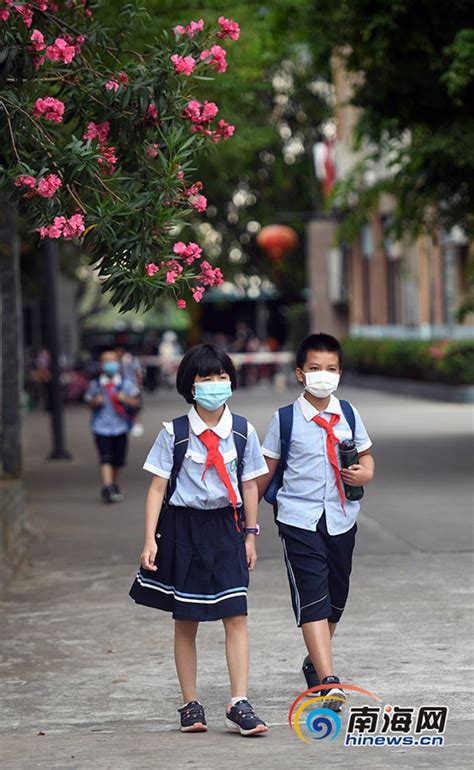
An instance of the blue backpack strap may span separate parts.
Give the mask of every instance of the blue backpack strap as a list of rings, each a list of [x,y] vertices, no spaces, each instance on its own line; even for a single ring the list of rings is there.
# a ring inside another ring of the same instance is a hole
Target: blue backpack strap
[[[355,431],[355,416],[353,408],[349,402],[341,399],[340,403],[343,414],[346,420],[350,427],[352,434],[352,439],[354,439]]]
[[[174,436],[173,457],[173,465],[167,489],[166,501],[169,502],[175,490],[177,478],[180,470],[188,447],[189,437],[189,420],[187,414],[172,420]]]
[[[248,422],[246,418],[238,415],[232,414],[232,426],[234,441],[237,453],[237,470],[236,468],[239,490],[241,498],[243,500],[242,491],[242,481],[244,454],[246,446],[248,434]]]
[[[279,409],[280,434],[281,454],[280,458],[281,476],[282,478],[287,465],[289,451],[293,424],[293,403]]]
[[[293,413],[294,405],[290,404],[278,410],[279,415],[280,437],[280,457],[278,466],[272,479],[264,495],[265,500],[274,506],[275,518],[276,516],[276,505],[277,493],[283,482],[283,475],[287,465],[289,451],[290,447],[293,422]]]

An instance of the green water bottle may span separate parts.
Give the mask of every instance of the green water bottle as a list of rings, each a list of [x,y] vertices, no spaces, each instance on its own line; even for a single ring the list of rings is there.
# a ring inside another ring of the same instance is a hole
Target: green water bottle
[[[342,468],[347,468],[359,462],[359,457],[355,443],[352,439],[347,439],[340,442],[339,447],[339,454]],[[346,499],[350,501],[358,501],[364,496],[364,488],[361,486],[350,486],[343,482],[345,495]]]

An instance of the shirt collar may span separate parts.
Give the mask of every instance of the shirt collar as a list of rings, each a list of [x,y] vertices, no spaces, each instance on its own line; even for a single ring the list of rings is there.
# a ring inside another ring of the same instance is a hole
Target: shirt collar
[[[104,374],[101,374],[99,380],[100,386],[104,386],[111,383],[116,386],[120,385],[122,381],[122,378],[120,374],[114,374],[112,378],[111,378]]]
[[[189,411],[188,416],[191,429],[195,435],[199,436],[203,432],[210,429],[220,438],[224,439],[228,437],[232,429],[232,416],[227,404],[217,425],[211,428],[201,419],[194,406],[193,405]]]
[[[321,414],[305,397],[303,392],[298,398],[297,402],[299,405],[303,415],[307,421],[311,421],[316,415]],[[324,412],[336,414],[341,414],[342,411],[339,400],[333,395],[331,395],[328,405],[323,411]]]

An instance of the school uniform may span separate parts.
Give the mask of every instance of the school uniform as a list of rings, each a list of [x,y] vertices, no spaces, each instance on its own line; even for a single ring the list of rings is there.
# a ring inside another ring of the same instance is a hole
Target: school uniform
[[[158,522],[156,536],[158,547],[155,572],[140,568],[130,591],[130,596],[138,603],[172,613],[173,618],[179,620],[209,621],[231,616],[247,614],[247,592],[249,579],[242,522],[243,510],[237,475],[237,451],[234,440],[232,415],[227,405],[218,424],[210,430],[192,406],[188,414],[189,433],[187,450],[170,499],[163,505]],[[170,479],[173,463],[174,438],[173,422],[165,422],[144,463],[144,469],[165,479]],[[265,474],[267,470],[255,429],[248,423],[246,444],[243,459],[241,481],[244,482]],[[229,493],[214,465],[206,468],[207,448],[199,436],[210,431],[219,438],[219,447],[231,485],[235,493],[236,514],[229,502]]]
[[[125,407],[116,403],[116,394],[121,391],[125,396],[136,397],[140,394],[138,386],[133,381],[118,374],[111,378],[102,373],[99,378],[91,381],[84,397],[86,401],[91,401],[98,395],[103,395],[103,405],[93,410],[91,417],[91,428],[97,447],[100,464],[109,464],[117,468],[125,466],[128,434],[132,426],[132,421]]]
[[[326,618],[331,622],[339,622],[348,594],[353,551],[357,529],[356,520],[360,507],[359,502],[343,499],[341,481],[337,478],[328,453],[328,432],[314,420],[322,418],[326,423],[335,422],[332,428],[335,438],[341,440],[353,438],[351,428],[344,416],[339,400],[332,394],[325,410],[320,412],[305,398],[303,393],[293,405],[293,425],[287,463],[282,484],[277,494],[276,517],[289,579],[293,607],[297,625]],[[262,446],[264,456],[280,459],[280,431],[278,411],[273,416]],[[358,411],[352,406],[355,420],[354,441],[359,452],[369,449],[372,444]]]

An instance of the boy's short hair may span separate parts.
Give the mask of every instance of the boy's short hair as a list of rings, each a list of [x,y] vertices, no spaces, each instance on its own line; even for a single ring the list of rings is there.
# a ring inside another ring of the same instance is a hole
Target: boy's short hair
[[[223,349],[212,343],[204,343],[190,349],[184,356],[180,363],[177,373],[177,390],[185,399],[190,404],[194,403],[192,389],[196,375],[204,377],[216,374],[228,373],[233,391],[237,388],[237,377],[235,368],[231,359]]]
[[[333,352],[338,355],[339,367],[342,370],[342,350],[339,341],[331,335],[323,333],[313,333],[304,338],[300,343],[297,349],[296,356],[296,366],[302,370],[304,366],[307,358],[308,351],[318,351]]]

